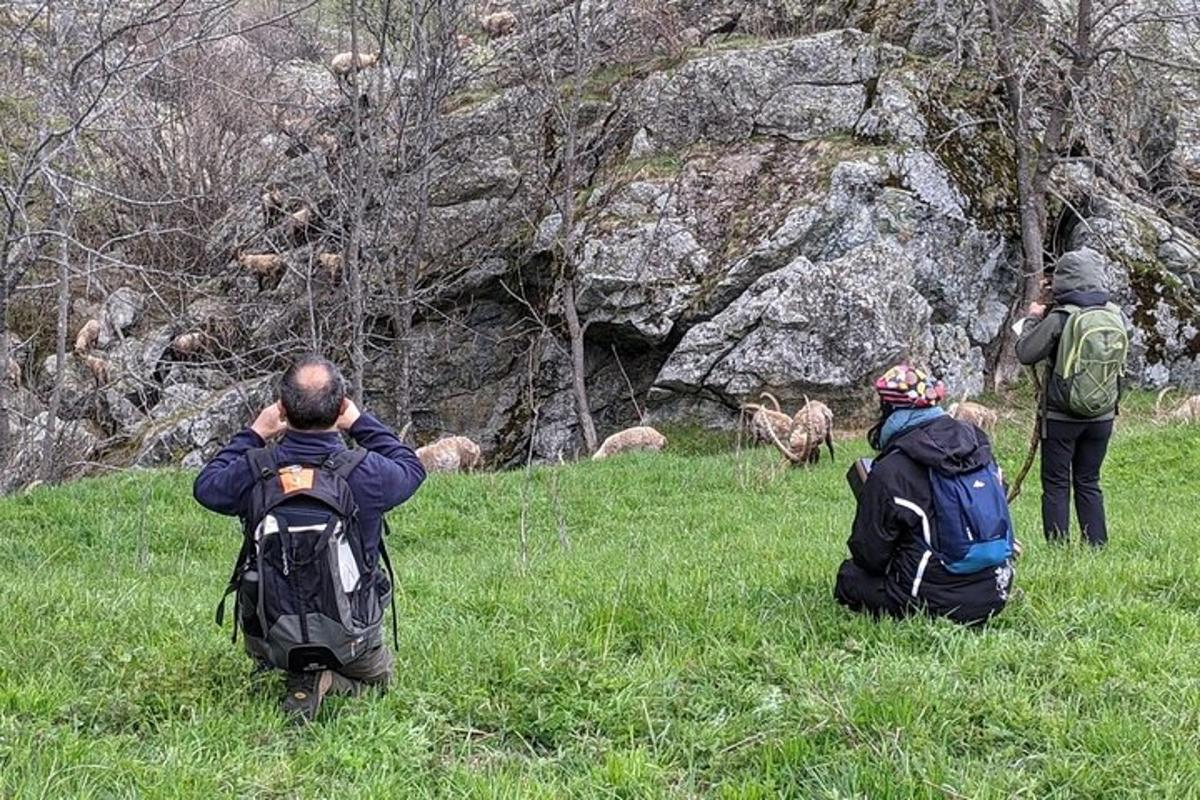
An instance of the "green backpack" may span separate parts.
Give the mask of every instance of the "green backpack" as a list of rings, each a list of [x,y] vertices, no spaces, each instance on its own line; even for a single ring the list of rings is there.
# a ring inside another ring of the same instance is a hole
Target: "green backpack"
[[[1053,369],[1054,375],[1060,382],[1061,400],[1070,413],[1081,418],[1094,418],[1115,409],[1120,398],[1120,381],[1124,373],[1129,342],[1123,318],[1117,306],[1110,303],[1103,306],[1083,308],[1071,305],[1062,306],[1068,315],[1060,340]]]

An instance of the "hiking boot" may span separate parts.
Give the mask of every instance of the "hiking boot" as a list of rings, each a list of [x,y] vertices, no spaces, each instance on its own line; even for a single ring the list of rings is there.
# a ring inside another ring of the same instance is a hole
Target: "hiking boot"
[[[287,679],[287,692],[281,706],[283,713],[297,723],[310,723],[316,718],[323,699],[332,685],[332,673],[326,669],[318,672],[289,673]]]

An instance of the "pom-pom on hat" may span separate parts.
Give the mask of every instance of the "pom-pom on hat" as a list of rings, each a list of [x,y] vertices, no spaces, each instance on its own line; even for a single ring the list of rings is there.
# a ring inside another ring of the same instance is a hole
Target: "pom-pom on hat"
[[[898,408],[928,408],[938,406],[946,396],[945,386],[943,382],[920,369],[907,364],[900,364],[890,369],[875,381],[875,389],[883,402]]]

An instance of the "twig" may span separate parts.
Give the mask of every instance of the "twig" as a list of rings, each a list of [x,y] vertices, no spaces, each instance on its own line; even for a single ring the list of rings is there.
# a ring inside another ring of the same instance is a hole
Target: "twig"
[[[1020,495],[1023,483],[1030,471],[1035,460],[1040,446],[1042,421],[1041,406],[1041,397],[1044,390],[1037,377],[1036,371],[1031,370],[1035,387],[1035,402],[1037,410],[1034,416],[1034,422],[1028,451],[1026,459],[1008,491],[1007,501],[1010,506]]]
[[[559,490],[559,470],[553,469],[550,474],[548,490],[552,501],[553,510],[556,518],[558,539],[561,548],[565,551],[570,551],[570,542],[564,513]],[[562,457],[560,452],[560,464],[562,461]]]
[[[610,345],[618,367],[625,381],[630,394],[631,401],[641,424],[645,424],[645,416],[636,399],[636,393],[632,384],[624,368],[614,343]]]
[[[540,408],[536,403],[533,380],[534,376],[533,358],[534,348],[530,348],[530,364],[527,373],[527,386],[529,406],[532,410],[532,418],[522,491],[519,532],[519,558],[522,571],[527,570],[529,565],[529,548],[528,525],[529,496],[532,479],[532,461]]]

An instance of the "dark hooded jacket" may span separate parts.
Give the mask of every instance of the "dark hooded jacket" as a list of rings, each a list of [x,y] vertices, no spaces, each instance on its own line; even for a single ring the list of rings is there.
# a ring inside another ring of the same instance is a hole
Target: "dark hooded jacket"
[[[1004,607],[1013,576],[1012,564],[960,576],[947,571],[936,556],[928,557],[923,531],[928,524],[934,543],[938,538],[929,470],[933,467],[946,474],[961,474],[990,464],[993,457],[987,435],[973,426],[944,415],[895,437],[875,462],[860,496],[849,544],[852,560],[869,574],[885,576],[889,605],[900,614],[920,609],[966,623],[983,621]]]
[[[1102,306],[1110,302],[1104,258],[1091,248],[1082,248],[1065,254],[1056,262],[1054,272],[1054,306],[1041,321],[1028,317],[1020,323],[1021,331],[1016,344],[1016,352],[1021,364],[1036,365],[1046,361],[1047,367],[1041,376],[1044,385],[1048,386],[1045,411],[1048,419],[1073,421],[1078,419],[1067,410],[1061,391],[1057,391],[1053,381],[1049,379],[1049,371],[1057,354],[1058,345],[1069,315],[1064,306],[1071,305],[1083,308]],[[1116,413],[1116,408],[1090,420],[1099,421],[1113,419]]]

